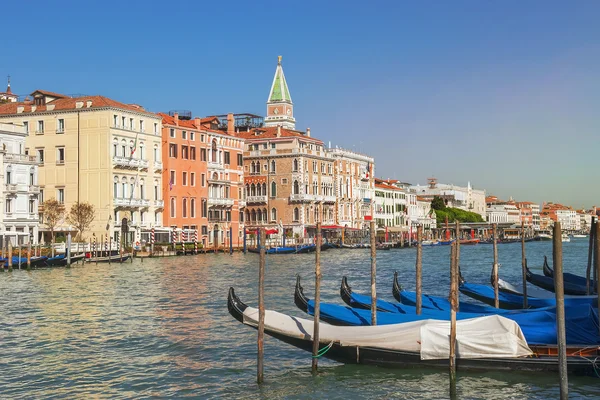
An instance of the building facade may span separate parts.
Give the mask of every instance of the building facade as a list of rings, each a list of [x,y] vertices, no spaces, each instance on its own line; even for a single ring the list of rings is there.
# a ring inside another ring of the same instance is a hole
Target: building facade
[[[2,246],[8,239],[13,245],[37,244],[39,223],[38,208],[38,198],[40,191],[38,183],[38,164],[35,156],[26,154],[25,140],[27,136],[23,125],[0,123],[0,187],[3,191],[0,199],[2,210],[0,214],[0,235],[2,235]]]
[[[102,96],[71,97],[46,91],[38,90],[31,94],[32,101],[14,102],[0,105],[0,121],[22,125],[27,133],[25,153],[36,156],[39,163],[38,183],[40,187],[39,201],[40,222],[43,222],[43,203],[45,199],[55,198],[65,205],[66,213],[75,202],[89,202],[95,207],[96,215],[87,236],[107,235],[118,241],[122,236],[130,243],[140,241],[142,230],[162,225],[162,191],[161,118],[138,105],[121,103]],[[63,233],[74,229],[63,222],[56,230]],[[42,224],[40,228],[45,240],[49,240],[49,230]]]
[[[163,129],[162,135],[163,173],[163,197],[166,201],[164,219],[164,225],[175,231],[178,240],[192,242],[197,231],[199,241],[205,247],[238,247],[243,233],[243,162],[242,158],[243,140],[232,133],[218,130],[219,121],[217,117],[202,118],[191,118],[191,114],[174,112],[168,114],[158,114],[162,117]]]
[[[335,224],[342,227],[348,227],[358,229],[368,229],[370,221],[372,218],[372,205],[374,194],[374,158],[347,150],[338,148],[331,148],[326,151],[334,159],[335,193],[337,199],[335,219]]]
[[[480,214],[485,219],[487,214],[486,209],[486,199],[485,190],[481,190],[473,189],[470,183],[466,187],[444,184],[439,184],[435,178],[428,178],[429,182],[428,186],[415,185],[410,187],[418,195],[427,200],[431,201],[436,196],[441,197],[444,201],[446,206],[460,209]]]

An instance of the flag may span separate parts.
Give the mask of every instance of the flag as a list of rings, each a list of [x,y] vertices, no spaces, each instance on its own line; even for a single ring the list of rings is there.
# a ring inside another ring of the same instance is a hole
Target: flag
[[[130,157],[134,157],[133,156],[137,148],[138,135],[136,133],[136,135],[135,139],[134,144],[131,151]]]
[[[370,162],[367,163],[366,178],[368,178],[370,177]]]

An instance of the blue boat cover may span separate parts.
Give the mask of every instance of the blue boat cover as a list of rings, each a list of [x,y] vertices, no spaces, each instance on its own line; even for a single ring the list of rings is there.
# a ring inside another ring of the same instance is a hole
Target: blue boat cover
[[[556,317],[555,308],[545,310],[526,310],[505,312],[502,316],[513,320],[519,324],[528,343],[532,345],[556,345]],[[590,306],[584,307],[569,307],[565,309],[566,319],[566,336],[567,344],[578,345],[600,345],[600,337],[598,333],[598,312]],[[320,303],[320,310],[321,318],[342,325],[348,325],[357,326],[370,325],[371,317],[370,311],[332,304]],[[427,319],[450,320],[449,312],[438,311],[424,308],[421,315],[407,312],[412,308],[400,306],[404,313],[396,312],[377,312],[377,324],[384,325],[402,323]],[[458,312],[456,316],[458,320],[484,316],[490,314],[482,314]],[[314,316],[314,300],[308,300],[308,313]]]

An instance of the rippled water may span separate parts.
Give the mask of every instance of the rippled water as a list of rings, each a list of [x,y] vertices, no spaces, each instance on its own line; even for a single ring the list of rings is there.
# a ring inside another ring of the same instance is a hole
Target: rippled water
[[[143,398],[148,397],[253,398],[448,398],[448,375],[442,370],[395,370],[362,366],[347,366],[324,360],[320,361],[320,374],[314,378],[310,373],[311,355],[267,337],[265,345],[265,384],[259,387],[255,383],[256,331],[235,321],[227,312],[226,297],[229,286],[234,286],[239,296],[249,305],[256,305],[258,255],[237,253],[232,256],[222,254],[147,260],[123,264],[78,265],[70,269],[63,268],[0,273],[0,398]],[[517,374],[491,372],[484,374],[459,374],[458,395],[462,398],[556,398],[558,394],[557,375]],[[314,254],[302,255],[268,256],[265,299],[267,308],[306,318],[293,304],[294,275],[301,274],[307,294],[313,293]],[[330,250],[322,254],[322,301],[342,304],[338,294],[341,276],[346,274],[355,292],[368,293],[370,282],[369,250]],[[414,288],[415,249],[399,249],[378,253],[378,293],[381,298],[391,300],[392,271],[398,270],[405,287]],[[449,246],[424,248],[424,293],[447,295],[449,283]],[[463,246],[461,252],[462,271],[469,282],[488,283],[492,259],[492,247],[488,245]],[[520,244],[499,245],[501,277],[515,283],[520,283]],[[587,240],[579,239],[563,245],[565,270],[583,275],[587,260]],[[570,378],[570,393],[573,398],[597,398],[600,394],[600,380],[591,378]],[[539,271],[544,253],[551,257],[551,242],[527,243],[529,265]]]

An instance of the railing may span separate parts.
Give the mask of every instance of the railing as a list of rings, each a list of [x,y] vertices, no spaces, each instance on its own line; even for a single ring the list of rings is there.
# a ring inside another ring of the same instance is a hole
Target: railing
[[[162,171],[163,167],[163,163],[158,161],[155,161],[154,164],[154,171]]]
[[[315,195],[309,194],[293,194],[289,197],[291,201],[322,201],[322,196]]]
[[[233,199],[223,198],[208,198],[208,205],[211,206],[233,206],[234,202],[234,200]]]
[[[126,157],[118,156],[113,156],[113,164],[120,167],[131,168],[145,168],[147,169],[149,165],[149,161],[140,159]]]
[[[241,207],[245,207],[246,205],[246,200],[238,200],[238,205],[241,209]]]
[[[252,196],[247,196],[246,198],[246,202],[249,203],[266,203],[267,201],[267,195],[256,195]]]
[[[4,158],[5,162],[10,161],[16,162],[37,163],[37,156],[21,154],[10,153],[6,154],[5,154]]]
[[[213,161],[209,161],[207,164],[209,169],[210,168],[223,169],[224,169],[224,167],[222,163],[217,162]]]
[[[40,190],[40,186],[38,185],[29,185],[29,191],[30,193],[34,193],[39,194]]]
[[[325,195],[324,197],[323,195],[323,201],[326,203],[335,203],[336,201],[336,196]]]
[[[225,222],[230,222],[232,221],[228,221],[225,217],[210,217],[209,215],[208,220],[208,222],[216,223]]]
[[[6,184],[6,188],[5,191],[9,193],[13,193],[18,191],[18,188],[16,184]]]
[[[156,207],[163,208],[164,206],[164,200],[154,200],[154,207]]]
[[[132,207],[147,207],[150,205],[150,201],[145,199],[133,198],[115,198],[114,201],[115,206]]]

